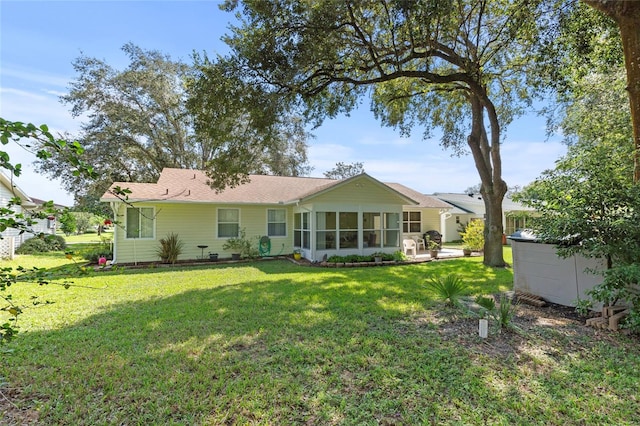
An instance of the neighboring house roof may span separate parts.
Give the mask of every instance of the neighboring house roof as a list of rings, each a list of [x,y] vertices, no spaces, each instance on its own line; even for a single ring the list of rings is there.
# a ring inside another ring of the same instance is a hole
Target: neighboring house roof
[[[8,177],[4,173],[0,172],[0,183],[7,188],[7,190],[15,196],[19,197],[22,201],[21,206],[26,209],[36,208],[36,205],[28,195],[13,182],[13,179]]]
[[[412,189],[401,184],[397,183],[386,183],[386,185],[394,189],[400,193],[414,200],[419,203],[414,207],[423,208],[431,208],[450,209],[454,207],[450,204],[433,196],[426,195]]]
[[[116,186],[129,189],[128,202],[152,201],[206,203],[235,204],[288,204],[312,198],[357,179],[366,179],[393,192],[408,204],[418,204],[422,202],[405,191],[391,185],[387,185],[364,173],[344,180],[336,180],[324,178],[294,177],[258,175],[249,175],[250,182],[217,192],[209,187],[208,183],[209,179],[203,171],[187,169],[165,168],[161,173],[157,183],[145,183],[117,182],[113,184],[110,190]],[[109,191],[102,196],[101,201],[117,201],[118,197]]]
[[[40,199],[33,197],[31,197],[31,199],[39,209],[41,207],[47,202],[49,202],[48,201]],[[53,203],[53,208],[60,210],[64,209],[68,206],[60,205],[62,204]]]
[[[472,214],[485,215],[485,207],[483,197],[478,193],[469,194],[459,193],[436,193],[432,195],[454,206],[456,208],[450,211],[450,213],[455,214]],[[506,213],[516,211],[533,211],[534,209],[525,206],[512,200],[511,198],[505,197],[502,204],[503,212]]]

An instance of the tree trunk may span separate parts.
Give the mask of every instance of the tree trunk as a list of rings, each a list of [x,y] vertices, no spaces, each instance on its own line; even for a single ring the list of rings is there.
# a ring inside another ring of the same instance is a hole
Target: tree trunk
[[[496,113],[492,105],[486,97],[482,100],[480,96],[471,95],[470,100],[472,112],[472,126],[471,133],[468,138],[468,144],[473,155],[475,164],[481,179],[481,192],[485,206],[484,255],[483,263],[488,266],[497,267],[505,266],[502,243],[503,226],[502,219],[502,202],[508,186],[501,178],[501,162],[499,150],[500,146],[499,139],[500,131]],[[491,144],[488,139],[484,124],[484,113],[486,107],[491,127]]]
[[[504,260],[502,238],[503,234],[502,209],[502,202],[505,194],[500,195],[501,191],[495,192],[493,187],[485,191],[485,185],[482,185],[481,193],[484,201],[486,214],[484,233],[484,264],[488,266],[499,267],[504,267],[506,264]]]
[[[605,14],[615,20],[620,30],[627,77],[627,90],[629,95],[635,151],[634,158],[634,183],[640,183],[640,1],[636,0],[584,0],[586,4]]]

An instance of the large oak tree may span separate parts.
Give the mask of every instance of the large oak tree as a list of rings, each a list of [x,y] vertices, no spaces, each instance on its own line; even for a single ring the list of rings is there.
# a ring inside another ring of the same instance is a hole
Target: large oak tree
[[[481,190],[486,208],[484,263],[493,266],[504,266],[501,239],[503,229],[501,204],[508,187],[503,179],[500,147],[504,137],[503,130],[522,109],[529,99],[520,73],[528,60],[525,45],[533,40],[541,5],[540,1],[435,0],[299,1],[228,1],[225,6],[230,10],[236,10],[241,23],[227,40],[248,78],[299,105],[316,125],[326,118],[351,111],[364,98],[370,97],[375,115],[385,124],[395,126],[406,133],[419,126],[426,128],[425,139],[434,126],[443,129],[442,145],[458,152],[471,152],[482,183]]]
[[[85,149],[81,159],[93,165],[101,180],[92,181],[70,172],[69,165],[62,153],[57,153],[51,158],[39,161],[41,171],[60,177],[67,190],[73,193],[80,206],[95,210],[99,198],[113,181],[155,181],[164,167],[194,168],[204,170],[212,177],[212,184],[218,189],[237,182],[237,174],[258,173],[296,175],[308,172],[306,134],[298,118],[284,115],[278,121],[259,128],[241,124],[246,118],[246,114],[229,107],[235,100],[234,93],[243,91],[244,82],[223,74],[212,74],[212,84],[218,87],[216,107],[227,114],[206,117],[205,123],[188,108],[190,96],[189,85],[198,74],[198,63],[191,65],[174,60],[158,51],[148,51],[129,43],[122,48],[129,59],[129,64],[124,70],[117,69],[102,60],[84,55],[76,59],[73,65],[78,75],[62,101],[71,106],[73,115],[82,119],[81,133],[77,138]],[[238,151],[238,146],[251,148]]]

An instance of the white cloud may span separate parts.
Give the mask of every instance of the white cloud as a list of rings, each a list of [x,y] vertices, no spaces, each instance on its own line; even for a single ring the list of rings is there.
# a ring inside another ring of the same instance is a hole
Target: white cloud
[[[4,81],[8,77],[17,80],[26,81],[31,85],[35,84],[48,87],[52,86],[61,87],[65,87],[69,84],[70,78],[64,76],[56,75],[38,70],[14,68],[10,67],[3,67],[0,73]]]

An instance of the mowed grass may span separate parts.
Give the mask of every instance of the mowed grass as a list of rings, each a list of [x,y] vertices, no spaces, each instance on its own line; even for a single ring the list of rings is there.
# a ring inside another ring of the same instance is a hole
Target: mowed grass
[[[424,284],[430,275],[457,273],[470,283],[472,294],[493,293],[511,288],[512,270],[487,268],[476,258],[392,267],[329,269],[296,266],[286,261],[268,261],[234,265],[182,268],[160,268],[106,272],[73,279],[76,285],[66,290],[58,286],[37,287],[25,284],[12,287],[14,297],[26,300],[32,293],[56,302],[25,310],[20,337],[10,345],[11,352],[1,354],[0,376],[6,383],[1,389],[19,409],[37,411],[39,424],[429,424],[632,424],[639,418],[638,351],[617,351],[611,339],[606,342],[589,342],[589,350],[581,349],[583,342],[567,338],[563,352],[524,363],[516,357],[489,357],[442,337],[437,324],[424,321],[442,308]]]

